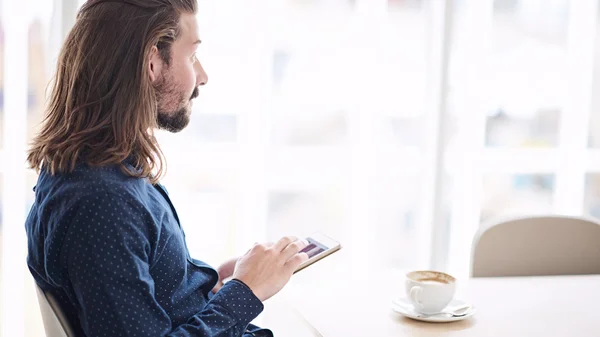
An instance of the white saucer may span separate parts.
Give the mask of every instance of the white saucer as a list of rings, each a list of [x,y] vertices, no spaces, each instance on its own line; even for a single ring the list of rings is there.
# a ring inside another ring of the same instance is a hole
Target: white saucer
[[[431,316],[420,313],[416,311],[408,299],[404,298],[398,298],[392,302],[392,309],[396,312],[404,316],[417,320],[428,322],[439,322],[437,323],[460,321],[471,317],[476,314],[476,310],[473,306],[464,316],[456,317],[448,315],[437,315]],[[454,298],[442,312],[450,312],[455,308],[464,307],[468,303]]]

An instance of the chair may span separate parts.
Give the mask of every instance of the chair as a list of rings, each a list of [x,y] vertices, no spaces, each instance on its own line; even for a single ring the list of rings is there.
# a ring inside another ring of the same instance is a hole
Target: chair
[[[591,219],[562,216],[535,216],[508,220],[482,227],[476,235],[473,241],[471,256],[471,277],[477,277],[524,276],[600,274],[600,223]]]
[[[40,287],[36,285],[37,294],[43,321],[46,337],[76,337],[72,327],[68,321],[66,316],[62,311],[56,299],[49,293],[43,291]]]

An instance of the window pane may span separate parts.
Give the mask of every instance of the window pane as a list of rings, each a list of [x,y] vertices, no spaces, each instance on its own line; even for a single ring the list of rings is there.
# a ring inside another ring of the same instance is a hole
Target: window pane
[[[3,134],[4,130],[3,121],[4,123],[4,51],[5,47],[4,42],[5,41],[4,36],[4,31],[3,24],[4,23],[0,22],[0,152],[3,147],[4,138]],[[0,8],[0,15],[2,13]]]
[[[565,89],[567,12],[568,1],[518,1],[496,0],[494,13],[492,35],[492,62],[490,71],[492,86],[490,109],[487,121],[487,146],[526,147],[548,147],[557,146],[558,120],[563,103],[562,99]]]
[[[554,186],[554,175],[550,174],[489,174],[484,176],[483,183],[482,203],[481,218],[482,222],[491,221],[496,218],[534,214],[548,213],[552,211],[553,194]]]
[[[186,234],[187,242],[191,256],[216,266],[233,255],[230,239],[233,235],[235,230],[236,200],[236,195],[229,190],[209,188],[189,188],[183,189],[179,188],[174,191],[169,188],[172,201],[176,206],[179,217]]]
[[[54,2],[37,0],[32,7],[34,12],[28,27],[28,76],[27,99],[27,113],[26,138],[22,138],[29,143],[37,131],[43,117],[46,100],[46,91],[51,77],[55,70],[55,64],[57,49],[51,49],[56,46],[50,44],[60,42],[57,33],[58,22],[52,22]],[[25,320],[25,336],[39,336],[44,334],[44,330],[35,290],[35,285],[28,270],[26,270],[24,294]],[[37,173],[30,169],[26,174],[25,186],[26,190],[26,201],[24,219],[34,201],[34,194],[32,189],[37,179]]]
[[[594,65],[593,84],[592,107],[589,126],[588,143],[589,147],[594,148],[600,148],[600,62],[597,61],[600,60],[600,34],[596,34],[594,56],[595,63]],[[599,10],[600,12],[600,5]]]
[[[3,174],[0,174],[0,242],[3,242],[3,236],[2,238],[3,230],[3,206],[2,206],[4,201],[3,196]],[[0,249],[0,271],[2,271],[2,264],[4,249],[3,250],[1,246]],[[3,287],[0,287],[0,303],[2,303],[2,299],[3,293],[2,291]],[[2,281],[0,277],[0,282]]]
[[[420,117],[423,113],[425,100],[427,73],[427,12],[418,6],[405,6],[395,5],[388,15],[376,20],[366,20],[350,11],[296,10],[288,8],[277,27],[272,63],[273,77],[273,143],[283,145],[331,145],[347,143],[351,118],[374,119],[380,126],[381,132],[377,132],[378,142],[388,142],[411,146],[418,144],[412,137],[401,136],[399,131],[417,126],[416,133],[420,130]],[[312,22],[308,27],[305,22]]]
[[[291,108],[274,117],[273,120],[275,126],[272,133],[272,142],[278,145],[313,146],[322,145],[337,145],[346,143],[347,139],[348,120],[348,116],[347,112],[343,110],[333,111],[321,110],[317,107],[309,107],[305,106],[302,110],[306,112],[296,111]],[[311,110],[314,114],[308,113]]]
[[[423,6],[423,5],[426,0],[387,0],[388,4],[388,7],[389,11],[402,10],[404,10],[411,7],[415,8],[419,8]]]
[[[370,237],[365,239],[368,243],[368,249],[370,257],[383,262],[384,266],[394,268],[417,268],[417,259],[413,253],[419,251],[418,226],[429,226],[430,224],[421,223],[418,218],[420,189],[420,177],[416,175],[399,176],[399,174],[386,170],[386,172],[378,172],[377,193],[375,197],[374,223],[368,225]],[[406,191],[415,191],[410,194]]]
[[[475,18],[464,19],[468,8],[459,5],[468,1],[459,2],[453,42],[450,84],[450,100],[454,106],[451,112],[457,114],[472,110],[475,100],[481,101],[475,113],[486,115],[486,145],[492,147],[557,147],[559,121],[566,92],[567,49],[566,42],[568,0],[550,1],[522,1],[496,0],[494,6],[489,41],[474,41],[471,23]],[[472,55],[480,55],[481,59],[473,59]],[[486,13],[480,13],[479,19],[485,17]]]
[[[29,64],[28,97],[28,130],[27,139],[32,139],[37,130],[44,113],[46,89],[50,78],[49,72],[56,70],[53,68],[48,70],[50,62],[48,41],[49,41],[49,17],[35,17],[29,27]]]
[[[343,240],[343,235],[347,234],[347,228],[344,228],[346,208],[344,202],[344,195],[340,186],[327,186],[320,190],[302,191],[285,190],[277,191],[270,191],[268,203],[268,220],[267,235],[270,240],[275,240],[291,234],[305,236],[317,231],[321,231],[339,240]]]
[[[589,173],[586,177],[585,203],[585,207],[584,211],[587,215],[595,217],[600,219],[600,173]]]
[[[198,57],[209,77],[207,85],[200,88],[200,95],[194,102],[194,120],[199,112],[204,114],[249,115],[256,118],[260,112],[256,110],[256,106],[263,96],[263,92],[268,91],[264,84],[270,74],[266,69],[268,65],[268,55],[264,45],[265,36],[262,31],[263,27],[256,22],[263,22],[262,16],[270,15],[262,11],[263,6],[258,5],[250,7],[239,1],[202,1],[199,5],[198,17],[199,33],[202,43],[198,49]]]
[[[507,114],[505,110],[500,109],[492,115],[488,116],[486,126],[486,145],[490,147],[541,147],[556,146],[557,142],[559,110],[539,110],[532,116],[524,118]]]
[[[594,108],[590,118],[589,135],[589,147],[597,149],[600,148],[600,111],[598,111],[598,105],[594,104],[596,107]],[[595,101],[599,101],[600,95],[595,93],[593,100]]]
[[[330,9],[351,9],[356,5],[357,0],[304,0],[287,0],[287,5],[292,6],[296,6],[300,9],[304,7],[304,8],[317,9],[321,9],[321,10],[325,8]]]
[[[2,173],[0,173],[0,239],[2,238],[3,218],[3,208],[2,206],[4,201],[3,196],[3,179],[4,177]],[[0,264],[2,260],[1,257],[3,250],[4,249],[0,249]],[[0,267],[1,269],[1,264]]]
[[[190,168],[183,165],[170,165],[168,174],[162,182],[167,189],[171,200],[176,208],[181,223],[186,235],[186,240],[191,256],[217,266],[226,259],[233,255],[231,240],[234,234],[236,219],[237,197],[238,182],[236,172],[230,169],[204,168],[193,164]]]
[[[417,147],[422,146],[423,129],[422,125],[423,121],[421,117],[409,118],[388,117],[381,120],[381,126],[379,134],[379,140],[384,144],[393,144],[402,146]]]
[[[372,69],[365,87],[361,103],[369,108],[362,113],[369,114],[374,114],[381,123],[387,127],[382,128],[376,135],[380,142],[405,146],[420,146],[422,142],[419,136],[423,133],[423,116],[426,97],[428,66],[427,44],[428,38],[426,33],[427,19],[426,12],[418,8],[408,8],[390,13],[389,18],[390,22],[385,25],[381,24],[379,30],[372,29],[371,35],[379,37],[373,45],[373,55],[368,61]],[[372,87],[367,83],[377,83],[377,87]]]
[[[300,51],[288,52],[276,51],[273,58],[273,80],[274,86],[273,140],[274,144],[291,145],[324,145],[344,143],[346,138],[347,130],[347,107],[344,97],[352,95],[348,83],[348,75],[343,73],[348,64],[338,58],[335,53],[336,47],[343,48],[333,44],[341,38],[333,38],[331,47],[319,46],[306,46]],[[307,32],[305,39],[310,39],[310,33]],[[281,61],[282,57],[286,60],[285,64]],[[350,52],[344,51],[344,55]]]
[[[238,120],[236,115],[212,114],[201,113],[195,108],[188,127],[183,132],[188,135],[188,137],[182,136],[191,141],[196,141],[200,143],[209,143],[213,142],[220,143],[224,142],[229,143],[237,141],[237,122]]]
[[[390,11],[386,20],[376,23],[370,22],[363,28],[369,32],[370,40],[365,47],[369,48],[372,52],[366,54],[364,64],[369,66],[367,74],[361,73],[361,97],[358,103],[362,107],[366,107],[360,112],[374,115],[377,121],[386,126],[376,133],[379,142],[407,146],[420,146],[422,142],[419,136],[423,134],[423,120],[427,91],[427,83],[429,68],[426,64],[430,58],[428,54],[430,41],[429,28],[431,24],[427,11],[422,7],[410,2],[401,3],[389,3]]]

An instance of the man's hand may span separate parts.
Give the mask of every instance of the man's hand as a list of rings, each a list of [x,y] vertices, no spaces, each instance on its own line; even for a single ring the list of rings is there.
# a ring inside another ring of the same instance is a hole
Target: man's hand
[[[300,264],[309,259],[307,253],[299,253],[306,245],[305,240],[299,240],[294,237],[285,237],[274,244],[257,244],[243,256],[239,259],[234,269],[233,278],[241,281],[246,284],[262,302],[279,292],[288,282],[294,272]]]
[[[239,257],[235,257],[228,260],[222,264],[218,267],[217,271],[219,275],[219,279],[218,282],[212,290],[213,293],[216,293],[223,285],[223,280],[224,280],[232,276],[237,262],[239,259]]]

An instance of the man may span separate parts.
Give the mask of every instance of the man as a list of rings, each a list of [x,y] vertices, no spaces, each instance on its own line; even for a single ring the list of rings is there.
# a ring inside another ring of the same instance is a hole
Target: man
[[[288,282],[293,272],[307,257],[301,250],[306,244],[294,238],[284,238],[273,244],[257,244],[239,259],[231,259],[216,270],[204,263],[190,257],[176,211],[159,179],[162,174],[162,155],[153,133],[156,127],[176,132],[186,127],[190,118],[192,100],[198,96],[198,87],[207,83],[207,76],[195,54],[200,41],[197,34],[196,0],[89,0],[82,7],[61,51],[53,88],[41,130],[34,140],[28,156],[31,167],[39,170],[40,174],[35,190],[35,202],[26,222],[29,252],[28,265],[38,285],[55,297],[71,322],[76,322],[77,335],[93,337],[148,336],[272,336],[269,330],[257,328],[249,323],[264,309],[262,302],[274,295]],[[209,236],[192,240],[211,240]]]

